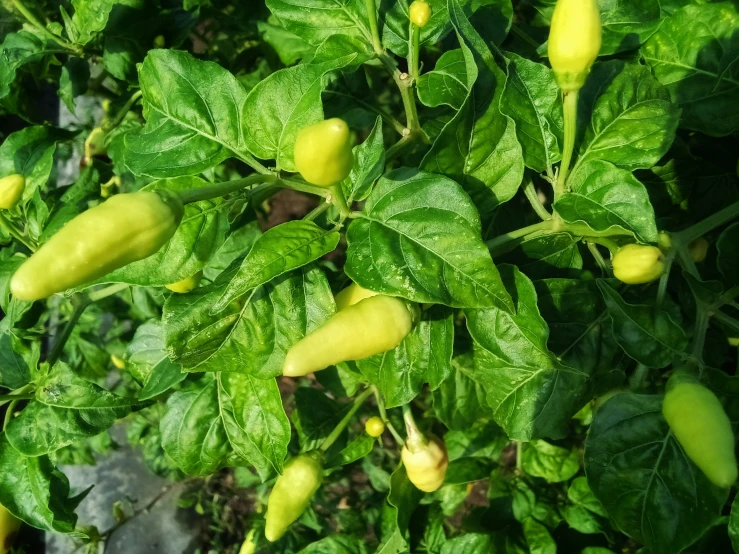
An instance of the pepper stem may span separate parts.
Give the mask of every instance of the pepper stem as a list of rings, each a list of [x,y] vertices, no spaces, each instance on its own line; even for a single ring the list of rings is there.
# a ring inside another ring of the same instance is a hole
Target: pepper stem
[[[320,447],[321,451],[325,452],[334,444],[359,408],[363,403],[373,392],[372,388],[368,388],[356,397],[351,407],[347,413],[323,442]]]
[[[571,162],[574,149],[577,120],[578,91],[563,93],[564,136],[564,141],[560,168],[556,183],[555,192],[555,198],[557,198],[566,192],[566,180],[569,173],[569,167]]]
[[[416,453],[428,444],[428,440],[422,432],[418,428],[409,405],[407,404],[402,406],[403,414],[407,435],[407,439],[404,443],[412,453]]]

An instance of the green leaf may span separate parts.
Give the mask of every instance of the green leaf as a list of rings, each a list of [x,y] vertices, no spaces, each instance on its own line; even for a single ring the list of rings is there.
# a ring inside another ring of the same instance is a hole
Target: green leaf
[[[530,278],[536,278],[562,274],[567,275],[572,274],[572,270],[578,270],[582,268],[583,262],[578,245],[580,244],[581,239],[569,233],[561,232],[521,239],[516,250],[506,257],[506,261],[515,265]]]
[[[296,220],[284,223],[267,231],[258,238],[212,309],[212,313],[220,312],[236,299],[240,298],[253,289],[279,276],[304,266],[316,260],[334,250],[340,239],[339,231],[326,231],[311,221]]]
[[[210,475],[222,467],[233,466],[254,465],[263,481],[269,476],[271,469],[269,462],[252,442],[246,432],[238,423],[228,394],[222,389],[220,380],[217,375],[204,375],[191,390],[174,393],[168,400],[165,415],[161,418],[160,426],[163,448],[183,472],[190,475]]]
[[[77,43],[84,45],[89,43],[100,32],[104,29],[114,5],[127,2],[120,0],[72,0],[72,5],[74,8],[74,13],[72,17],[72,22],[77,33]]]
[[[359,56],[355,53],[321,63],[302,64],[275,72],[263,80],[252,89],[242,107],[240,119],[244,122],[242,133],[244,147],[253,155],[261,159],[275,159],[278,170],[295,171],[293,151],[298,132],[304,127],[318,122],[324,119],[321,94],[325,87],[326,74],[349,65]]]
[[[0,442],[0,504],[18,518],[32,526],[46,531],[66,534],[78,538],[88,538],[82,531],[75,531],[77,517],[74,511],[78,501],[69,498],[70,490],[69,482],[64,474],[55,468],[48,456],[28,457],[22,455],[12,448],[6,439],[2,438]]]
[[[144,101],[144,114],[148,123],[142,128],[125,135],[124,162],[134,174],[158,178],[197,174],[213,167],[233,155],[246,159],[251,159],[244,143],[244,129],[252,123],[244,120],[242,110],[247,98],[245,90],[233,75],[215,63],[197,60],[186,52],[173,50],[150,50],[139,70],[139,80]]]
[[[528,518],[522,522],[523,530],[527,545],[528,545],[530,554],[556,554],[557,550],[557,546],[546,527],[532,518]]]
[[[495,548],[492,536],[488,534],[476,533],[468,533],[450,540],[446,543],[441,550],[441,554],[488,554],[492,552],[498,552]]]
[[[408,478],[405,467],[402,464],[392,473],[390,485],[390,491],[387,499],[395,514],[392,519],[397,523],[397,527],[403,534],[407,531],[411,516],[424,494],[412,484]]]
[[[501,266],[501,273],[508,288],[517,300],[516,313],[512,315],[496,308],[466,311],[468,328],[474,340],[475,372],[471,376],[487,391],[487,401],[493,410],[496,422],[501,425],[511,439],[527,441],[543,437],[560,438],[566,435],[569,420],[583,406],[581,400],[590,376],[587,372],[569,367],[556,358],[547,346],[548,328],[537,308],[537,296],[532,283],[513,266]]]
[[[739,552],[739,497],[735,497],[732,503],[728,526],[728,532],[734,552]]]
[[[492,419],[493,413],[487,404],[484,389],[473,379],[474,367],[474,362],[471,354],[463,354],[452,359],[452,372],[433,393],[433,403],[435,414],[449,429],[458,430],[468,429],[476,422],[482,419]]]
[[[354,439],[345,447],[340,451],[339,456],[335,463],[327,465],[330,467],[333,465],[346,465],[354,462],[368,455],[373,450],[376,439],[365,433],[363,433]]]
[[[12,329],[3,329],[0,335],[0,386],[11,389],[18,389],[31,381],[31,372],[35,370],[35,364],[32,368],[21,352],[27,349],[19,337],[13,333]],[[35,346],[36,361],[37,363],[40,352],[39,343],[33,342]]]
[[[51,453],[82,438],[94,436],[109,428],[118,420],[147,405],[134,398],[129,398],[116,395],[91,382],[78,377],[69,366],[61,362],[55,365],[52,371],[39,382],[34,401],[30,402],[19,414],[11,420],[6,430],[6,435],[9,442],[17,451],[26,456],[39,456]]]
[[[77,133],[49,126],[41,125],[28,127],[8,135],[0,147],[0,175],[4,176],[16,173],[23,175],[27,179],[22,199],[23,204],[32,199],[37,189],[44,188],[52,171],[55,151],[58,143],[72,139]]]
[[[367,554],[367,550],[363,541],[359,538],[339,535],[332,535],[312,543],[307,546],[298,552],[298,554]]]
[[[515,122],[516,135],[522,147],[523,156],[526,166],[538,172],[552,172],[552,165],[561,159],[560,145],[563,140],[563,119],[561,95],[551,70],[544,65],[509,53],[508,79],[501,102],[501,110]]]
[[[657,242],[657,230],[654,212],[646,188],[628,171],[619,168],[603,160],[592,160],[578,166],[568,179],[567,184],[572,191],[561,196],[554,205],[555,211],[568,223],[584,222],[597,234],[603,235],[620,234],[634,235],[640,242]]]
[[[735,5],[728,2],[688,5],[678,10],[663,22],[660,28],[641,49],[641,54],[659,81],[664,84],[673,100],[683,109],[680,125],[685,128],[702,132],[712,136],[724,136],[739,128],[739,106],[735,100],[739,92],[739,49],[736,44],[736,30],[739,25],[739,14]]]
[[[250,375],[231,373],[221,373],[219,380],[221,389],[228,399],[225,403],[229,404],[235,422],[243,433],[247,435],[250,441],[270,463],[277,473],[281,473],[290,437],[290,424],[283,407],[280,391],[274,379],[261,380]]]
[[[75,103],[75,98],[87,92],[90,75],[89,65],[87,61],[77,58],[71,58],[63,65],[58,94],[70,111],[74,114],[76,106]]]
[[[556,446],[541,440],[528,443],[523,451],[522,460],[524,472],[528,475],[545,479],[549,483],[555,483],[570,480],[579,470],[579,452],[575,449],[569,449]]]
[[[221,247],[217,251],[204,269],[203,274],[206,279],[213,281],[237,259],[246,255],[253,246],[256,241],[262,234],[256,222],[252,222],[236,229],[232,230]]]
[[[184,216],[173,237],[153,255],[122,267],[92,282],[85,284],[82,288],[105,283],[125,283],[143,286],[162,286],[180,281],[193,275],[203,268],[223,243],[228,229],[227,202],[219,198],[186,204]],[[181,177],[156,181],[144,189],[146,190],[167,189],[177,191],[189,190],[207,186],[206,182],[196,177]]]
[[[730,282],[735,282],[739,281],[739,223],[736,223],[723,230],[716,243],[718,254],[716,263],[719,270],[725,279]]]
[[[686,334],[680,326],[674,322],[666,311],[656,309],[651,305],[634,305],[626,303],[617,292],[602,280],[597,281],[603,295],[613,327],[614,338],[630,357],[648,367],[657,368],[666,367],[682,354],[688,343]]]
[[[312,50],[311,46],[297,35],[279,26],[273,25],[268,22],[262,21],[257,21],[257,28],[265,42],[274,48],[281,62],[286,66],[290,66],[300,59],[309,54]]]
[[[583,534],[591,534],[606,533],[605,522],[592,513],[581,506],[575,505],[566,505],[563,510],[563,516],[569,527]]]
[[[505,73],[499,68],[485,42],[471,25],[455,2],[450,18],[457,32],[466,65],[468,95],[462,107],[446,125],[421,163],[421,169],[449,176],[459,183],[471,197],[482,214],[487,215],[499,205],[511,199],[517,191],[522,179],[524,167],[522,149],[516,137],[515,123],[501,111],[500,106],[506,79]]]
[[[349,206],[354,201],[360,201],[366,199],[376,181],[382,174],[385,164],[385,158],[384,141],[382,127],[382,120],[379,115],[371,132],[363,143],[353,148],[354,163],[350,175],[343,181],[342,186]]]
[[[358,368],[371,384],[375,384],[383,396],[388,408],[398,407],[409,402],[418,395],[423,384],[427,383],[432,391],[438,388],[451,372],[451,362],[454,333],[453,315],[452,310],[437,304],[422,312],[420,321],[397,348],[356,362]]]
[[[629,392],[623,392],[613,397],[596,412],[585,443],[585,469],[590,487],[619,529],[657,554],[673,554],[681,551],[700,537],[718,518],[728,495],[728,490],[716,488],[688,458],[671,432],[661,413],[662,397],[654,395],[639,395]]]
[[[381,178],[365,204],[365,212],[352,222],[347,233],[348,249],[345,271],[352,280],[365,288],[423,303],[439,303],[454,307],[472,307],[497,306],[508,311],[512,310],[510,298],[480,236],[480,215],[458,184],[444,177],[409,169],[398,169]]]
[[[313,388],[299,387],[295,393],[295,404],[296,408],[291,417],[299,436],[302,451],[307,451],[317,448],[320,444],[333,430],[339,422],[351,408],[352,403],[340,403],[326,395],[323,391]],[[330,458],[340,453],[341,447],[345,441],[338,440],[328,452]],[[342,434],[346,436],[346,430]]]
[[[461,49],[445,51],[437,61],[434,69],[419,76],[417,83],[417,89],[419,100],[428,107],[437,107],[441,105],[447,105],[458,111],[467,98],[469,90],[465,57]]]
[[[160,321],[153,320],[140,325],[137,329],[131,342],[127,348],[127,362],[129,370],[142,383],[142,389],[138,396],[139,400],[147,400],[165,392],[175,385],[184,380],[187,374],[183,372],[180,365],[170,360],[166,349],[164,327]]]
[[[607,513],[601,504],[592,492],[587,482],[587,478],[583,476],[579,476],[572,481],[567,492],[568,499],[574,504],[582,507],[595,514],[603,517],[607,517]]]
[[[0,46],[0,99],[7,97],[10,92],[10,88],[15,80],[17,71],[23,66],[43,59],[47,56],[57,52],[59,47],[54,43],[49,42],[33,33],[25,30],[14,33],[8,33]]]
[[[301,338],[321,325],[335,310],[331,291],[323,271],[311,266],[305,266],[255,289],[247,298],[234,302],[223,311],[214,315],[212,308],[221,296],[235,268],[226,271],[213,285],[199,288],[187,294],[170,296],[165,303],[163,317],[167,339],[167,347],[171,358],[182,365],[185,371],[217,371],[247,373],[265,379],[280,374],[287,350]]]
[[[612,0],[598,2],[601,16],[603,38],[599,56],[605,56],[636,49],[648,39],[659,27],[662,15],[661,11],[662,3],[658,0],[632,0],[628,2],[620,2]]]
[[[284,26],[288,30],[301,37],[310,44],[317,45],[333,35],[344,35],[360,39],[366,42],[369,48],[371,44],[371,37],[363,0],[332,0],[328,3],[324,0],[267,0],[266,5]]]
[[[579,155],[572,174],[582,165],[593,160],[605,160],[627,170],[651,167],[668,151],[674,139],[680,116],[680,109],[670,101],[670,94],[651,74],[647,67],[636,65],[626,65],[621,61],[606,62],[603,70],[616,74],[611,80],[600,84],[597,80],[590,86],[603,91],[596,97],[582,143],[579,147]],[[585,115],[582,104],[579,109],[581,115]],[[582,100],[588,101],[587,94]]]

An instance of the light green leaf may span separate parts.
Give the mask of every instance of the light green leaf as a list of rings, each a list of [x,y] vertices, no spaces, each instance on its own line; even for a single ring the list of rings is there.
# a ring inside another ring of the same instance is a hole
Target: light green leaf
[[[345,271],[353,281],[369,289],[423,303],[440,303],[455,307],[469,307],[498,306],[507,311],[512,309],[510,298],[503,286],[498,273],[480,236],[479,214],[467,196],[455,182],[444,177],[409,169],[399,169],[382,177],[367,200],[363,214],[352,222],[347,233],[348,247]]]

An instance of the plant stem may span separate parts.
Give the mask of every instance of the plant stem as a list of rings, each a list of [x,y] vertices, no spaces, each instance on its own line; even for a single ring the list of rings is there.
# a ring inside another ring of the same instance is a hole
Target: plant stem
[[[564,130],[564,142],[562,154],[562,158],[555,188],[555,198],[559,197],[566,192],[566,180],[568,175],[574,149],[577,119],[577,114],[578,92],[574,92],[564,93],[563,98]]]
[[[368,388],[356,397],[351,408],[320,446],[321,451],[326,452],[331,447],[341,434],[351,419],[362,404],[373,392],[372,388]]]
[[[385,424],[387,429],[390,431],[399,447],[403,447],[404,441],[392,424],[388,418],[385,406],[384,401],[377,387],[373,385],[372,387],[376,400],[380,416]]]
[[[609,275],[610,271],[608,264],[603,257],[597,247],[596,243],[588,240],[586,243],[588,248],[595,260],[601,271],[603,275]]]
[[[259,174],[254,174],[247,177],[218,184],[211,186],[183,191],[179,193],[183,203],[190,203],[220,197],[258,183],[262,183],[267,186],[275,184],[278,180],[277,176],[271,176]],[[251,194],[266,187],[262,186],[249,191]]]
[[[28,240],[25,237],[15,225],[8,220],[4,214],[0,210],[0,223],[9,233],[12,236],[21,243],[32,252],[36,252],[37,247]]]
[[[710,317],[705,307],[699,304],[697,308],[697,316],[694,329],[693,346],[691,357],[696,360],[702,365],[702,354],[703,350]]]
[[[650,368],[645,365],[639,362],[634,372],[631,376],[629,380],[629,385],[631,389],[635,391],[640,390],[644,388],[648,377]]]
[[[71,298],[74,305],[74,310],[66,324],[61,334],[56,340],[50,353],[46,361],[53,367],[60,357],[66,344],[82,314],[91,303],[89,297],[79,294]]]
[[[522,472],[522,459],[524,441],[516,441],[516,469],[520,472]]]
[[[660,278],[655,304],[655,310],[659,310],[664,300],[670,275],[671,268],[674,261],[675,254],[675,250],[670,250],[665,259],[664,266],[664,273]]]
[[[36,396],[30,393],[28,394],[8,394],[0,395],[0,402],[20,400],[29,400],[34,398]]]
[[[370,27],[371,37],[373,48],[377,54],[383,53],[383,49],[379,33],[377,21],[377,12],[375,0],[365,0],[365,6]]]
[[[119,111],[113,119],[103,124],[103,128],[106,132],[116,127],[121,123],[123,119],[133,106],[142,96],[142,91],[138,90],[133,94]]]
[[[587,241],[601,245],[605,247],[613,254],[619,250],[620,246],[614,241],[605,237],[594,237],[588,236],[583,238]]]
[[[552,215],[543,205],[539,199],[537,192],[530,177],[529,177],[523,188],[525,194],[532,207],[539,217],[543,220],[551,219]]]
[[[678,241],[686,245],[710,231],[739,216],[739,201],[734,203],[719,211],[690,227],[677,233],[673,233],[673,243],[677,235]]]
[[[552,230],[556,227],[557,223],[554,219],[547,220],[512,231],[499,236],[486,242],[486,244],[491,250],[514,240],[524,237],[535,232],[544,230],[548,231]]]
[[[734,332],[739,333],[739,321],[732,317],[720,311],[716,311],[713,315],[716,321],[729,328]]]
[[[315,208],[304,217],[303,216],[303,220],[308,221],[313,221],[321,214],[331,207],[332,203],[323,201]]]
[[[117,283],[104,288],[93,291],[88,294],[88,298],[90,302],[95,302],[103,299],[124,290],[130,286],[126,283]]]
[[[404,421],[406,428],[407,438],[404,445],[413,453],[417,452],[419,448],[428,444],[428,440],[422,432],[418,428],[414,418],[409,403],[402,406]]]
[[[409,32],[410,36],[408,62],[408,66],[411,79],[415,82],[418,78],[419,74],[419,59],[420,51],[419,53],[420,37],[420,28],[411,22]]]
[[[42,22],[25,6],[21,0],[11,0],[16,9],[35,27],[45,36],[65,49],[66,49],[68,54],[73,53],[77,55],[81,55],[81,49],[64,39],[50,32]]]
[[[331,186],[331,200],[333,204],[337,207],[340,213],[340,218],[343,222],[348,216],[351,210],[348,206],[340,183]]]
[[[330,193],[330,189],[323,187],[315,186],[299,180],[290,178],[281,178],[274,183],[279,186],[288,187],[298,191],[323,197],[327,197]]]

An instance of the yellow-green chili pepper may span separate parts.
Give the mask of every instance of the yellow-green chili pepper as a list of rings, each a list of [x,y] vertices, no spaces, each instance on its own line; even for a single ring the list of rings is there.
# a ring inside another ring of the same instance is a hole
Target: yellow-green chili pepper
[[[189,292],[195,288],[199,285],[202,278],[203,272],[198,270],[195,274],[180,281],[166,285],[165,288],[173,292],[178,293],[185,293]]]
[[[0,209],[4,209],[8,210],[13,208],[21,201],[25,186],[26,181],[24,176],[20,174],[13,174],[0,179]]]
[[[175,233],[183,215],[183,205],[178,195],[172,191],[158,190],[116,195],[103,203],[78,215],[53,236],[16,271],[10,282],[11,293],[17,298],[30,301],[45,298],[51,295],[92,281],[130,263],[155,254]]]
[[[283,367],[283,375],[294,377],[305,375],[344,361],[358,360],[393,349],[400,344],[413,327],[420,314],[418,307],[402,299],[381,295],[377,295],[364,299],[337,312],[319,328],[302,339],[288,351]]]
[[[285,464],[282,475],[278,477],[268,500],[265,534],[266,538],[271,542],[278,540],[285,532],[290,525],[300,517],[310,504],[311,499],[320,486],[323,478],[323,454],[319,451],[312,451],[292,458]]]
[[[353,156],[350,129],[342,119],[332,118],[304,128],[298,134],[294,148],[294,159],[296,169],[308,183],[323,187],[328,187],[336,184],[348,176],[353,166]]]
[[[628,284],[641,284],[650,282],[661,277],[665,270],[664,257],[662,252],[658,247],[634,244],[629,244],[620,248],[613,257],[612,261],[614,276],[621,281]]]
[[[564,93],[577,91],[582,87],[601,48],[602,36],[600,15],[596,0],[557,0],[552,17],[548,45],[548,55],[558,85]]]
[[[407,440],[401,452],[401,457],[409,479],[418,489],[427,492],[432,492],[440,488],[443,483],[449,462],[447,452],[443,441],[436,437],[429,437],[417,436]]]

